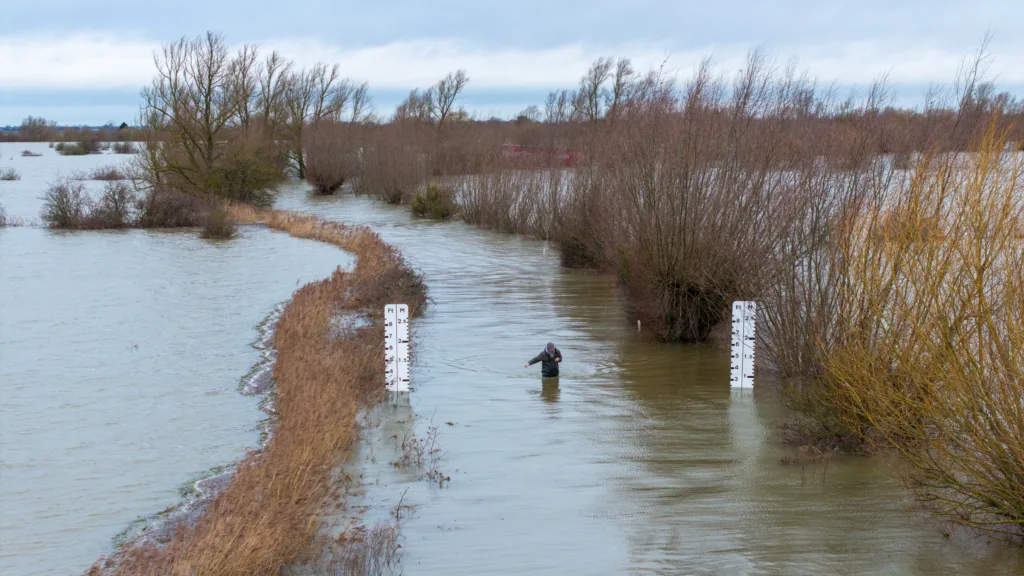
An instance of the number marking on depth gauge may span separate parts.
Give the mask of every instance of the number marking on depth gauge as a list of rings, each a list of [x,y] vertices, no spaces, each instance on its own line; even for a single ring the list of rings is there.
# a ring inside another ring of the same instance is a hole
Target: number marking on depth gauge
[[[385,378],[387,390],[395,392],[405,392],[409,390],[409,339],[408,306],[404,304],[388,304],[385,308],[384,322],[385,326]]]
[[[737,301],[733,303],[731,332],[732,340],[730,363],[731,372],[730,377],[730,387],[753,387],[755,348],[756,336],[755,338],[756,303],[752,301]]]

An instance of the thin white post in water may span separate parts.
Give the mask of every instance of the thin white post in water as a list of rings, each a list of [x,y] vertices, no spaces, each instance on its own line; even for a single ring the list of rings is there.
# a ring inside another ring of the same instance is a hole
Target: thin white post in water
[[[731,367],[730,383],[732,387],[753,387],[755,348],[756,339],[755,335],[756,303],[752,301],[735,301],[732,308],[732,328]]]
[[[397,305],[393,304],[385,305],[384,321],[385,331],[385,376],[386,388],[390,391],[397,391]]]
[[[405,392],[409,390],[409,343],[408,306],[404,304],[387,304],[385,308],[384,320],[385,330],[385,372],[386,388],[393,392]]]
[[[408,306],[404,304],[398,304],[396,321],[397,331],[397,391],[401,392],[405,392],[409,391],[410,374],[409,355],[410,342],[409,331]]]

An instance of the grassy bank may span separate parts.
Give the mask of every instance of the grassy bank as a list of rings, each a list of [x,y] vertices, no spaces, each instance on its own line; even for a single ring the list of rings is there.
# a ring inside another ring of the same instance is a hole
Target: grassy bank
[[[278,354],[274,367],[277,399],[277,427],[265,449],[244,459],[225,491],[218,495],[196,525],[177,527],[168,543],[140,542],[121,551],[105,569],[98,564],[92,573],[136,574],[229,575],[273,574],[315,544],[322,517],[340,498],[334,476],[357,434],[355,417],[359,409],[379,399],[383,393],[383,306],[389,302],[407,302],[413,316],[423,311],[426,287],[396,251],[368,228],[347,226],[285,211],[266,211],[245,207],[232,210],[239,222],[262,223],[295,236],[333,244],[356,255],[357,264],[350,273],[339,269],[328,278],[300,287],[284,310],[273,338]],[[371,320],[371,325],[340,334],[332,333],[332,318],[347,314],[362,314]]]

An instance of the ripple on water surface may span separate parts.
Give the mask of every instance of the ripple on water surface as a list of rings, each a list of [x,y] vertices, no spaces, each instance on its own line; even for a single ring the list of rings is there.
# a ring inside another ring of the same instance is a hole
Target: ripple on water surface
[[[942,539],[937,525],[918,511],[881,460],[862,458],[839,459],[823,467],[782,466],[786,448],[775,441],[774,426],[786,417],[764,386],[741,393],[729,389],[727,352],[712,346],[663,346],[638,339],[613,281],[600,275],[558,267],[557,252],[541,243],[474,229],[461,224],[414,220],[405,211],[347,195],[315,198],[298,186],[283,191],[280,204],[344,222],[370,224],[424,274],[433,302],[423,317],[414,321],[411,409],[422,416],[416,430],[422,435],[431,420],[440,427],[441,470],[453,478],[443,489],[389,466],[389,437],[408,408],[396,408],[378,446],[362,447],[368,501],[384,518],[408,487],[403,503],[417,506],[402,530],[406,574],[859,574],[1024,573],[1021,552],[967,539]],[[540,381],[538,368],[522,366],[551,339],[566,355],[558,385]]]
[[[65,574],[81,572],[110,547],[111,539],[139,516],[148,516],[178,502],[181,484],[213,467],[230,463],[259,442],[257,399],[238,394],[239,381],[261,357],[250,344],[258,337],[257,325],[301,284],[325,277],[337,266],[349,267],[352,258],[335,247],[297,239],[259,227],[243,227],[238,238],[225,242],[200,240],[196,231],[58,232],[37,228],[0,229],[0,574]]]

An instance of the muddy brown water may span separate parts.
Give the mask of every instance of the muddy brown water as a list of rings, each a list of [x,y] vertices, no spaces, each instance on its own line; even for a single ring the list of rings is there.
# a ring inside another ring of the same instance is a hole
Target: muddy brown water
[[[942,525],[921,512],[881,459],[842,457],[823,465],[783,465],[781,460],[795,451],[777,440],[776,426],[787,417],[762,380],[754,390],[730,390],[727,351],[711,346],[659,345],[638,337],[612,279],[589,272],[559,268],[557,253],[546,244],[449,223],[415,220],[404,211],[351,195],[317,198],[298,185],[283,189],[278,205],[344,222],[370,225],[424,273],[433,302],[426,314],[413,322],[412,393],[396,405],[386,408],[352,460],[363,482],[351,503],[368,523],[387,518],[396,504],[411,505],[402,526],[403,565],[405,574],[1024,574],[1024,552],[960,534],[945,539]],[[452,480],[442,488],[422,478],[423,470],[392,467],[410,411],[418,415],[410,431],[423,438],[431,425],[438,426],[439,470]],[[557,386],[540,379],[539,367],[522,368],[550,339],[566,355]]]
[[[424,273],[434,303],[413,325],[413,393],[377,412],[366,440],[354,452],[350,468],[362,478],[349,507],[368,523],[385,518],[400,500],[405,506],[401,541],[405,574],[1024,574],[1022,551],[958,534],[944,539],[941,525],[921,513],[881,459],[839,458],[824,466],[785,466],[779,461],[793,451],[775,439],[774,426],[786,417],[765,384],[739,393],[728,388],[728,355],[713,346],[661,346],[638,338],[612,280],[597,274],[559,268],[556,252],[544,243],[474,229],[465,225],[414,220],[403,210],[344,194],[323,199],[294,184],[281,190],[278,207],[305,210],[341,222],[370,225]],[[258,400],[238,394],[238,382],[260,356],[251,346],[258,323],[300,283],[323,277],[348,258],[335,248],[248,226],[235,241],[207,242],[190,233],[150,231],[62,233],[33,228],[0,230],[0,574],[73,574],[87,567],[132,522],[180,501],[178,489],[210,468],[232,462],[258,442]],[[0,200],[12,217],[37,218],[41,190],[57,174],[114,163],[114,157],[58,158],[43,145],[0,145],[0,167],[15,165],[24,179],[0,184]],[[421,478],[425,469],[395,468],[397,435],[426,433],[432,422],[439,429],[437,469],[452,479],[443,488]],[[521,365],[551,339],[566,355],[557,387]],[[35,147],[44,157],[18,159],[20,149]]]

